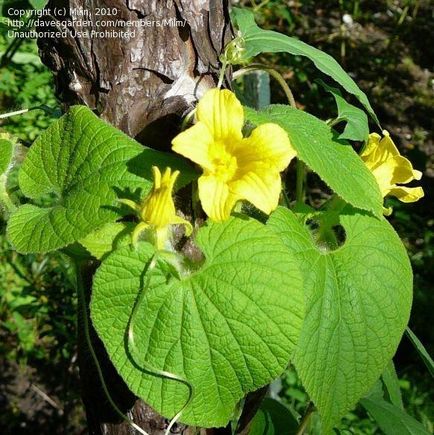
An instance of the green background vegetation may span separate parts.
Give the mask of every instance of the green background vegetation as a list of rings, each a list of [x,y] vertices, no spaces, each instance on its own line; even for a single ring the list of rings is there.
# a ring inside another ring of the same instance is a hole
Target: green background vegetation
[[[236,3],[255,8],[258,25],[294,36],[333,55],[367,94],[383,125],[391,133],[400,149],[424,175],[422,182],[426,196],[418,203],[407,205],[391,200],[394,210],[391,220],[408,249],[415,274],[414,304],[410,325],[432,354],[434,350],[434,331],[431,320],[434,297],[433,289],[434,275],[433,251],[434,245],[433,187],[434,167],[434,140],[431,128],[434,117],[434,39],[432,3],[428,0],[364,1],[326,1],[244,0]],[[14,252],[4,238],[5,222],[0,218],[0,432],[5,434],[28,433],[80,433],[84,426],[84,415],[80,401],[75,340],[75,298],[70,265],[60,254],[22,256]],[[4,56],[11,44],[4,27],[0,27],[0,113],[26,108],[44,106],[58,108],[51,73],[40,63],[35,42],[27,41],[12,47],[15,53],[12,57]],[[431,376],[405,337],[395,359],[406,410],[433,433],[434,399]],[[333,115],[335,104],[332,97],[314,80],[320,77],[310,62],[302,58],[282,54],[263,57],[289,81],[299,107],[325,119]],[[50,124],[56,114],[42,110],[35,111],[0,122],[0,132],[14,134],[25,148]],[[277,396],[295,412],[303,414],[308,399],[294,370],[290,367],[282,378],[272,385],[272,396]],[[376,424],[361,407],[345,416],[340,433],[368,434],[381,433]],[[314,174],[308,174],[309,200],[314,203],[324,198],[326,189]],[[273,102],[286,102],[277,84],[271,82]],[[315,417],[310,425],[313,434],[319,426]]]

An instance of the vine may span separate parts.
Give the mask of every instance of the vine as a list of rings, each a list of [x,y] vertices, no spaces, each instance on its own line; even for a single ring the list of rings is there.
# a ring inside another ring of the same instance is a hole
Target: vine
[[[384,206],[384,198],[391,195],[405,202],[415,202],[425,194],[420,186],[407,187],[408,182],[421,179],[421,174],[397,149],[390,134],[383,130],[365,94],[332,57],[291,37],[258,28],[251,12],[234,8],[233,21],[239,32],[223,51],[217,86],[201,95],[195,109],[184,118],[179,133],[172,140],[171,154],[143,146],[100,119],[85,106],[75,106],[52,124],[33,144],[19,170],[19,186],[27,201],[17,205],[9,198],[9,169],[14,166],[14,144],[8,139],[0,140],[0,200],[10,212],[6,234],[17,252],[40,253],[65,249],[74,260],[77,273],[77,292],[84,322],[85,338],[107,399],[117,414],[143,435],[148,434],[121,412],[112,398],[91,341],[88,315],[113,364],[132,392],[170,420],[166,435],[177,421],[198,427],[236,426],[246,395],[269,384],[283,373],[289,362],[294,365],[311,401],[295,433],[304,434],[314,413],[320,416],[323,433],[330,433],[346,412],[359,402],[372,413],[373,405],[385,400],[375,396],[375,387],[391,361],[408,323],[412,296],[412,272],[404,246],[385,217],[394,211]],[[282,76],[269,66],[251,62],[257,54],[283,52],[309,58],[320,71],[358,101],[361,107],[349,104],[338,88],[319,82],[335,98],[337,115],[325,121],[298,109],[292,91]],[[242,97],[224,88],[227,68],[235,67],[234,80],[260,69],[278,81],[287,98],[288,105],[270,105],[257,111],[241,104]],[[315,172],[333,192],[322,204],[306,202],[307,170]],[[93,279],[89,314],[80,271],[82,263],[101,261]],[[296,158],[295,202],[287,195],[288,179],[282,184],[282,175]],[[192,216],[177,209],[174,199],[180,188],[190,186],[187,208]],[[381,133],[369,132],[369,116]],[[364,144],[359,154],[351,144],[355,142]],[[26,109],[0,116],[25,115]],[[409,338],[419,347],[415,337],[407,330]],[[345,233],[340,241],[336,228]],[[433,362],[425,355],[427,366]]]

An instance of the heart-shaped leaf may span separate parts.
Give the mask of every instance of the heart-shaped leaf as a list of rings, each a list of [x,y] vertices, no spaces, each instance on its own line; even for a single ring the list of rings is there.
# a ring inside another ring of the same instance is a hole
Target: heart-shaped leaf
[[[9,239],[19,252],[45,252],[61,248],[81,239],[104,224],[120,218],[119,205],[116,201],[120,194],[125,197],[125,191],[139,189],[142,196],[149,190],[152,184],[151,166],[155,165],[161,168],[167,166],[181,170],[180,185],[192,179],[192,169],[180,158],[144,147],[114,127],[101,120],[84,106],[75,106],[65,115],[49,127],[32,145],[19,172],[19,182],[22,192],[29,198],[38,200],[48,194],[56,197],[55,204],[51,207],[41,207],[31,204],[27,204],[19,208],[11,217],[7,229]]]
[[[278,234],[290,250],[299,258],[304,274],[306,294],[306,315],[295,356],[295,365],[305,388],[321,414],[325,433],[329,432],[333,426],[371,387],[380,376],[395,352],[409,318],[412,296],[412,273],[407,254],[397,234],[384,218],[380,220],[347,207],[340,217],[340,223],[346,231],[346,242],[334,251],[320,250],[315,244],[309,231],[290,210],[279,209],[270,217],[268,226]]]
[[[131,390],[166,417],[172,417],[184,407],[190,397],[187,385],[154,373],[164,371],[185,379],[193,388],[192,400],[181,416],[181,422],[202,427],[225,426],[230,419],[237,403],[245,394],[268,383],[282,373],[289,361],[298,338],[303,316],[303,298],[301,276],[295,259],[278,237],[257,221],[232,218],[225,223],[208,225],[198,231],[197,242],[206,258],[201,268],[181,279],[174,277],[168,278],[158,266],[145,277],[145,270],[154,251],[149,244],[141,243],[136,250],[131,247],[119,249],[107,257],[95,275],[91,306],[91,314],[94,325],[113,363]],[[135,318],[134,335],[138,353],[134,353],[126,339],[131,313],[141,290],[143,298]],[[143,283],[150,277],[149,285],[143,290]]]

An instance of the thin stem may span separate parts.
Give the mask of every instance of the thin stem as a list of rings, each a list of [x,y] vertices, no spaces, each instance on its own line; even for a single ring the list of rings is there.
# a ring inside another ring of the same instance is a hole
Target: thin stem
[[[332,118],[334,119],[330,119],[326,121],[326,124],[331,127],[332,127],[342,121],[342,119],[338,118]]]
[[[220,71],[219,80],[217,86],[218,89],[220,89],[223,83],[227,66],[228,64],[226,57],[224,57],[222,61],[222,66]]]
[[[11,42],[5,51],[3,55],[0,60],[0,67],[6,67],[11,61],[13,56],[16,52],[16,49],[18,49],[22,43],[23,39],[16,38],[11,41]]]
[[[30,111],[32,109],[23,109],[21,110],[20,110],[3,114],[0,114],[0,119],[4,119],[18,115],[21,115],[26,113]]]
[[[140,291],[129,320],[127,333],[128,339],[128,345],[132,352],[131,354],[133,358],[139,353],[135,343],[135,339],[134,328],[136,316],[138,312],[150,283],[151,277],[150,275],[157,264],[158,257],[169,258],[173,256],[173,254],[165,251],[159,251],[152,256],[152,257],[146,265],[141,276],[146,279],[141,286]],[[185,385],[189,391],[189,396],[186,402],[179,412],[172,418],[165,432],[165,435],[169,435],[173,426],[180,418],[193,399],[194,393],[193,385],[187,380],[173,373],[167,371],[154,368],[145,361],[142,361],[142,369],[149,372],[155,376],[179,382]]]
[[[104,376],[96,354],[92,344],[89,328],[89,323],[85,293],[81,273],[81,268],[80,264],[77,260],[75,264],[77,284],[78,303],[82,310],[84,330],[86,342],[92,357],[105,395],[108,401],[117,414],[141,434],[144,435],[149,435],[149,434],[132,421],[125,415],[122,412],[115,403],[112,398],[104,379]]]
[[[309,402],[305,413],[302,419],[295,435],[303,435],[309,423],[311,417],[315,410],[314,404],[311,402]]]
[[[56,112],[56,109],[50,108],[49,106],[43,105],[39,105],[41,106],[37,106],[29,108],[19,110],[2,114],[0,114],[0,119],[4,119],[15,116],[25,114],[31,111],[37,110],[41,110],[51,116],[54,116]]]
[[[196,111],[196,108],[187,113],[187,114],[184,118],[181,125],[181,131],[184,131],[193,119],[195,115]]]
[[[397,26],[403,25],[402,24],[406,18],[409,10],[409,5],[406,5],[403,10],[397,24]]]
[[[267,5],[270,1],[271,0],[265,0],[261,2],[261,3],[254,7],[254,12],[258,12],[261,8]]]
[[[7,48],[3,55],[0,59],[0,67],[6,67],[11,61],[13,57],[19,48],[25,40],[26,39],[22,38],[15,37],[11,42]],[[23,21],[25,26],[21,29],[24,31],[30,30],[30,27],[28,25],[30,18],[27,18],[29,19]]]
[[[296,171],[296,202],[297,204],[304,203],[305,199],[305,191],[306,171],[306,167],[304,163],[299,159],[297,160]]]
[[[291,107],[296,108],[296,103],[292,92],[289,86],[283,77],[279,72],[272,68],[266,65],[258,64],[252,64],[235,72],[233,75],[234,80],[240,77],[253,71],[261,70],[266,72],[276,80],[279,84],[284,92]]]
[[[285,188],[283,188],[282,192],[283,194],[284,202],[287,208],[290,208],[291,201],[290,200],[288,193],[287,193]]]

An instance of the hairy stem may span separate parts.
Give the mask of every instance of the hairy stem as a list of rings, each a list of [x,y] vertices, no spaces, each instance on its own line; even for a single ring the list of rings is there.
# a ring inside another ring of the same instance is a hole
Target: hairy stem
[[[284,92],[291,107],[296,108],[296,103],[292,92],[289,86],[286,81],[280,73],[276,70],[266,65],[260,64],[252,64],[248,66],[237,71],[233,74],[233,78],[236,79],[244,75],[254,71],[265,71],[278,82]]]
[[[100,382],[107,400],[118,415],[121,418],[129,424],[142,435],[149,435],[149,434],[132,421],[125,415],[120,410],[113,400],[106,383],[104,379],[103,373],[93,346],[90,335],[89,322],[89,314],[87,309],[87,305],[81,270],[81,265],[78,261],[74,261],[77,279],[76,283],[78,299],[78,305],[82,312],[84,332],[87,345],[90,352],[96,368]]]
[[[309,402],[305,413],[302,419],[295,435],[303,435],[309,423],[310,419],[312,415],[315,411],[315,407],[313,403],[314,402]]]

